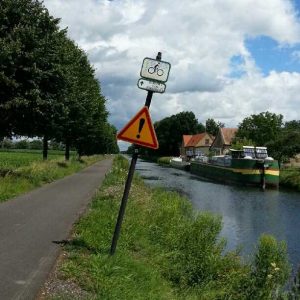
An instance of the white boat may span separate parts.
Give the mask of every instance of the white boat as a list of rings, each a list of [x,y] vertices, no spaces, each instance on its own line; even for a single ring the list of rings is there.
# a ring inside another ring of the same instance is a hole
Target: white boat
[[[191,169],[190,168],[190,162],[185,161],[181,158],[183,157],[173,157],[170,161],[170,165],[175,168],[187,170]]]

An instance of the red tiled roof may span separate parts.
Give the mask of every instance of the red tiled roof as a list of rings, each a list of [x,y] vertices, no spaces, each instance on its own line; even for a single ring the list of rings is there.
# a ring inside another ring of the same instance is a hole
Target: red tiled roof
[[[221,128],[221,133],[223,137],[223,140],[225,145],[231,145],[232,140],[235,136],[236,133],[238,129],[236,128]]]
[[[183,135],[183,146],[186,147],[192,137],[192,135]]]
[[[201,133],[199,134],[193,135],[187,144],[186,147],[194,147],[205,137],[206,133]]]

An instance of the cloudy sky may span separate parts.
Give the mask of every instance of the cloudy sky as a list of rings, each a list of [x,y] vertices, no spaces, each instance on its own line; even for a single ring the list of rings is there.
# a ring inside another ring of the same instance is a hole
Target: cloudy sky
[[[102,91],[107,99],[107,106],[110,113],[110,122],[120,129],[129,121],[144,104],[146,92],[137,88],[141,65],[144,57],[155,57],[158,51],[162,51],[162,60],[170,62],[172,66],[165,94],[154,94],[150,110],[153,122],[181,111],[193,111],[200,122],[205,123],[206,118],[213,118],[224,123],[228,127],[235,127],[247,116],[265,111],[283,114],[285,120],[300,119],[300,0],[195,0],[191,1],[173,0],[113,0],[45,0],[44,4],[55,17],[61,17],[61,27],[68,27],[69,36],[87,53],[101,83]]]

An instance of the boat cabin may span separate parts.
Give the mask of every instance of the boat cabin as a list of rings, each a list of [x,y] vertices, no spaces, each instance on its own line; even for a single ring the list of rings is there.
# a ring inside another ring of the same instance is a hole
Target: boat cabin
[[[230,149],[232,158],[237,158],[256,159],[265,159],[268,157],[267,148],[265,147],[244,146],[243,146],[243,150],[240,150]]]

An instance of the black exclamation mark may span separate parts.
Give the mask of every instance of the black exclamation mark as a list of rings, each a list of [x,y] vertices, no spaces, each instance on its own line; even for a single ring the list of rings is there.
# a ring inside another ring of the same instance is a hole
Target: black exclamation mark
[[[139,122],[139,126],[138,133],[136,137],[139,139],[140,138],[140,134],[144,125],[145,121],[144,117],[143,119],[142,117]]]

